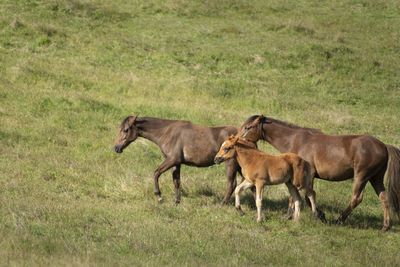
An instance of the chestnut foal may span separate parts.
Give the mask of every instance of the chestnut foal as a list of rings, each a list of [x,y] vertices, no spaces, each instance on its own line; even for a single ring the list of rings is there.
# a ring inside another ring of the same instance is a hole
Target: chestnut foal
[[[262,218],[261,213],[263,189],[265,185],[275,185],[285,183],[288,189],[290,194],[293,198],[295,205],[294,220],[298,220],[300,216],[300,202],[301,200],[298,189],[304,190],[311,203],[314,218],[318,216],[315,200],[315,193],[312,187],[312,180],[310,174],[310,168],[309,164],[296,154],[292,153],[287,153],[275,156],[263,152],[257,149],[254,143],[246,141],[247,140],[232,135],[223,143],[214,160],[216,165],[228,159],[235,158],[241,168],[244,179],[240,185],[235,190],[235,204],[236,208],[241,215],[245,215],[240,206],[239,194],[244,190],[255,185],[256,189],[257,222],[261,222]]]

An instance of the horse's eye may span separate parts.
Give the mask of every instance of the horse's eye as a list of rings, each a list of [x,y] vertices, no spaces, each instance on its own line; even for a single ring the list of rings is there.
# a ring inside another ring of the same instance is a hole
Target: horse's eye
[[[251,126],[247,126],[246,125],[245,130],[250,130]]]
[[[128,133],[129,129],[128,128],[123,131],[124,133]]]
[[[225,149],[224,147],[224,152],[227,153],[231,148],[230,147],[226,147]]]

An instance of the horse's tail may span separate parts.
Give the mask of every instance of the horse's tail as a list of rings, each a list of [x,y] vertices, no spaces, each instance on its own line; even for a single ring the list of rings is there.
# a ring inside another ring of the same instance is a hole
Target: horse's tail
[[[400,209],[400,149],[391,145],[386,144],[387,149],[389,157],[387,170],[386,175],[386,182],[388,190],[389,204],[393,212],[393,218],[395,221],[399,221]]]

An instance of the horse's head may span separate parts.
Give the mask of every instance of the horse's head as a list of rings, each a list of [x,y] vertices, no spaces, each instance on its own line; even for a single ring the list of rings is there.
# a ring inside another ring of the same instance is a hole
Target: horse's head
[[[132,115],[129,116],[122,121],[120,128],[115,140],[114,148],[115,152],[120,153],[122,153],[124,149],[125,148],[132,142],[136,140],[138,136],[138,129],[135,123],[138,116]]]
[[[230,158],[234,157],[236,152],[235,151],[234,147],[238,141],[239,139],[239,137],[237,136],[231,135],[221,146],[219,150],[214,159],[215,164],[219,164]]]
[[[262,115],[256,115],[251,117],[239,128],[238,132],[238,136],[247,140],[248,141],[252,142],[256,142],[260,139],[263,139],[263,124],[266,123],[272,123],[268,119]]]

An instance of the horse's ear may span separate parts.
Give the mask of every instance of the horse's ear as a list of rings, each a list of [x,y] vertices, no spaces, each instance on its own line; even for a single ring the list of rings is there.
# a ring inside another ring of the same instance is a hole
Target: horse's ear
[[[259,115],[254,121],[254,123],[262,123],[265,117],[263,115]]]
[[[262,115],[260,115],[259,119],[260,117],[260,123],[264,123],[268,124],[272,123],[272,119],[271,121],[269,118]]]
[[[128,122],[129,124],[129,126],[133,126],[138,116],[138,115],[131,114]]]

